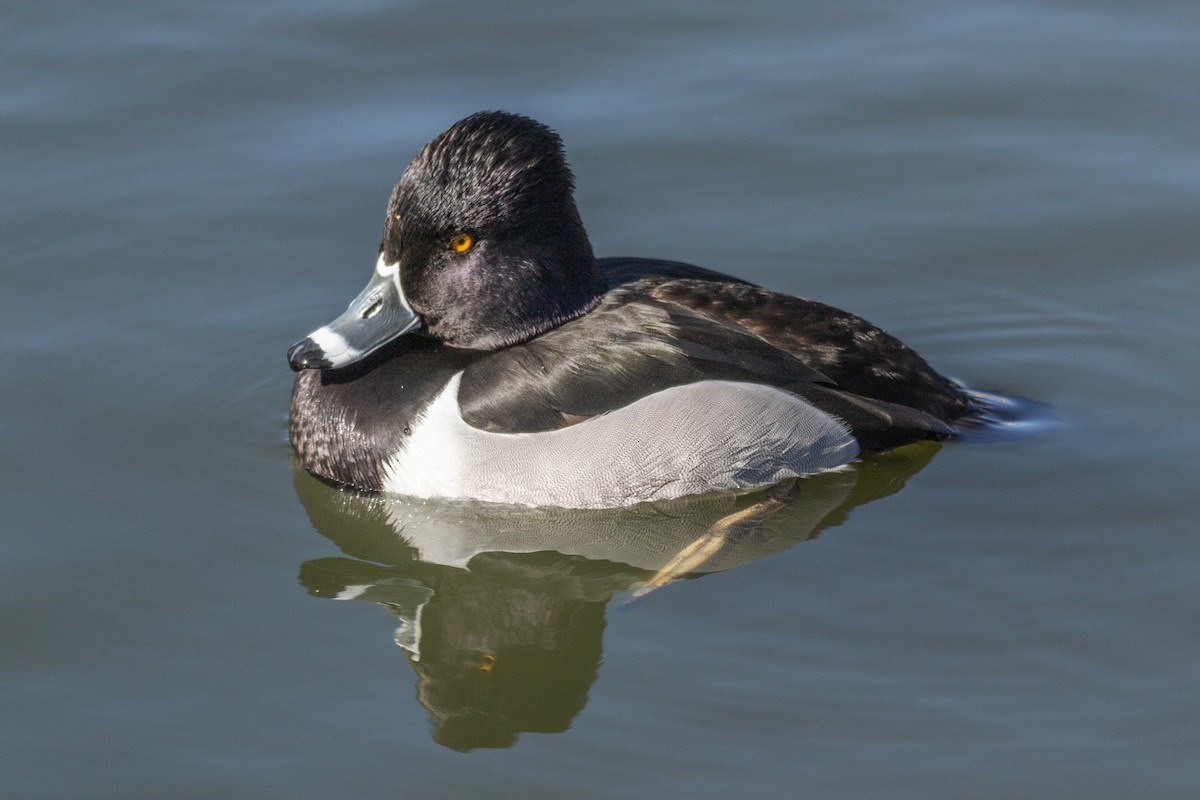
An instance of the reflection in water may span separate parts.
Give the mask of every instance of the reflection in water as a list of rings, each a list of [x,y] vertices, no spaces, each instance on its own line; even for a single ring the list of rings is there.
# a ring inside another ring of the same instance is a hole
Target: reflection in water
[[[300,581],[313,596],[376,602],[400,620],[394,637],[417,674],[417,697],[432,715],[435,741],[458,750],[513,745],[519,733],[565,731],[582,708],[598,669],[607,602],[616,594],[668,582],[659,572],[679,559],[680,553],[703,551],[703,562],[685,561],[695,574],[725,570],[784,550],[842,522],[852,508],[895,492],[937,452],[937,444],[923,443],[868,458],[847,470],[803,479],[798,492],[711,496],[604,511],[509,507],[467,502],[439,502],[356,495],[328,487],[297,469],[296,490],[315,527],[349,556],[314,559],[301,566]]]

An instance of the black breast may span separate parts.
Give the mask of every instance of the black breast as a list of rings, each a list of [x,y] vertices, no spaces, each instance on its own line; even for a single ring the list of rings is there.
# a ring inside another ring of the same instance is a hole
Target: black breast
[[[398,451],[411,431],[411,425],[452,376],[485,353],[449,348],[423,338],[408,336],[381,349],[363,361],[339,370],[304,370],[298,374],[293,389],[289,426],[292,447],[303,468],[330,482],[366,491],[381,491],[381,463]]]

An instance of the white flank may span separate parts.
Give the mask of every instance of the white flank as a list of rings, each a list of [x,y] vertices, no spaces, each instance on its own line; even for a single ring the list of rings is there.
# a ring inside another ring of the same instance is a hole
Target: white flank
[[[384,491],[424,498],[437,497],[463,497],[460,472],[464,467],[461,455],[465,444],[475,437],[490,435],[468,425],[463,420],[456,400],[462,372],[456,374],[411,427],[412,432],[402,451],[384,464]]]
[[[461,372],[454,377],[415,422],[405,447],[385,463],[382,473],[384,491],[423,498],[463,498],[515,504],[586,508],[613,507],[715,491],[745,489],[844,466],[859,454],[857,443],[843,423],[793,394],[762,385],[724,381],[706,381],[663,390],[620,409],[559,430],[528,434],[497,434],[476,429],[463,421],[457,402]]]

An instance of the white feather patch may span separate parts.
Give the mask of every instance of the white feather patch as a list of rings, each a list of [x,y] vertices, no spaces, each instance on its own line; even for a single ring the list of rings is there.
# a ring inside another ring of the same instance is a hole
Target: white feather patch
[[[382,478],[386,492],[425,498],[462,498],[514,504],[586,508],[614,507],[716,491],[747,489],[843,466],[858,456],[858,444],[844,424],[794,394],[767,386],[727,381],[707,381],[665,389],[614,411],[559,430],[524,434],[491,433],[472,427],[462,419],[457,400],[461,372],[453,377],[417,420],[403,449],[384,464]]]

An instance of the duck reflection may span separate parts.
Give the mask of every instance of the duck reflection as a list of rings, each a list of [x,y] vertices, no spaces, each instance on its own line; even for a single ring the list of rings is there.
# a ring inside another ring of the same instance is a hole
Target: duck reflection
[[[394,638],[417,675],[417,697],[431,715],[434,741],[457,750],[512,746],[520,733],[565,731],[584,706],[600,663],[606,606],[614,596],[635,597],[675,580],[725,570],[782,551],[842,522],[853,508],[897,491],[934,456],[940,445],[921,443],[871,457],[844,471],[822,474],[764,492],[738,496],[711,496],[604,511],[528,508],[357,495],[331,488],[297,469],[295,488],[315,528],[348,556],[310,560],[301,566],[299,581],[314,597],[375,602],[398,619]]]

